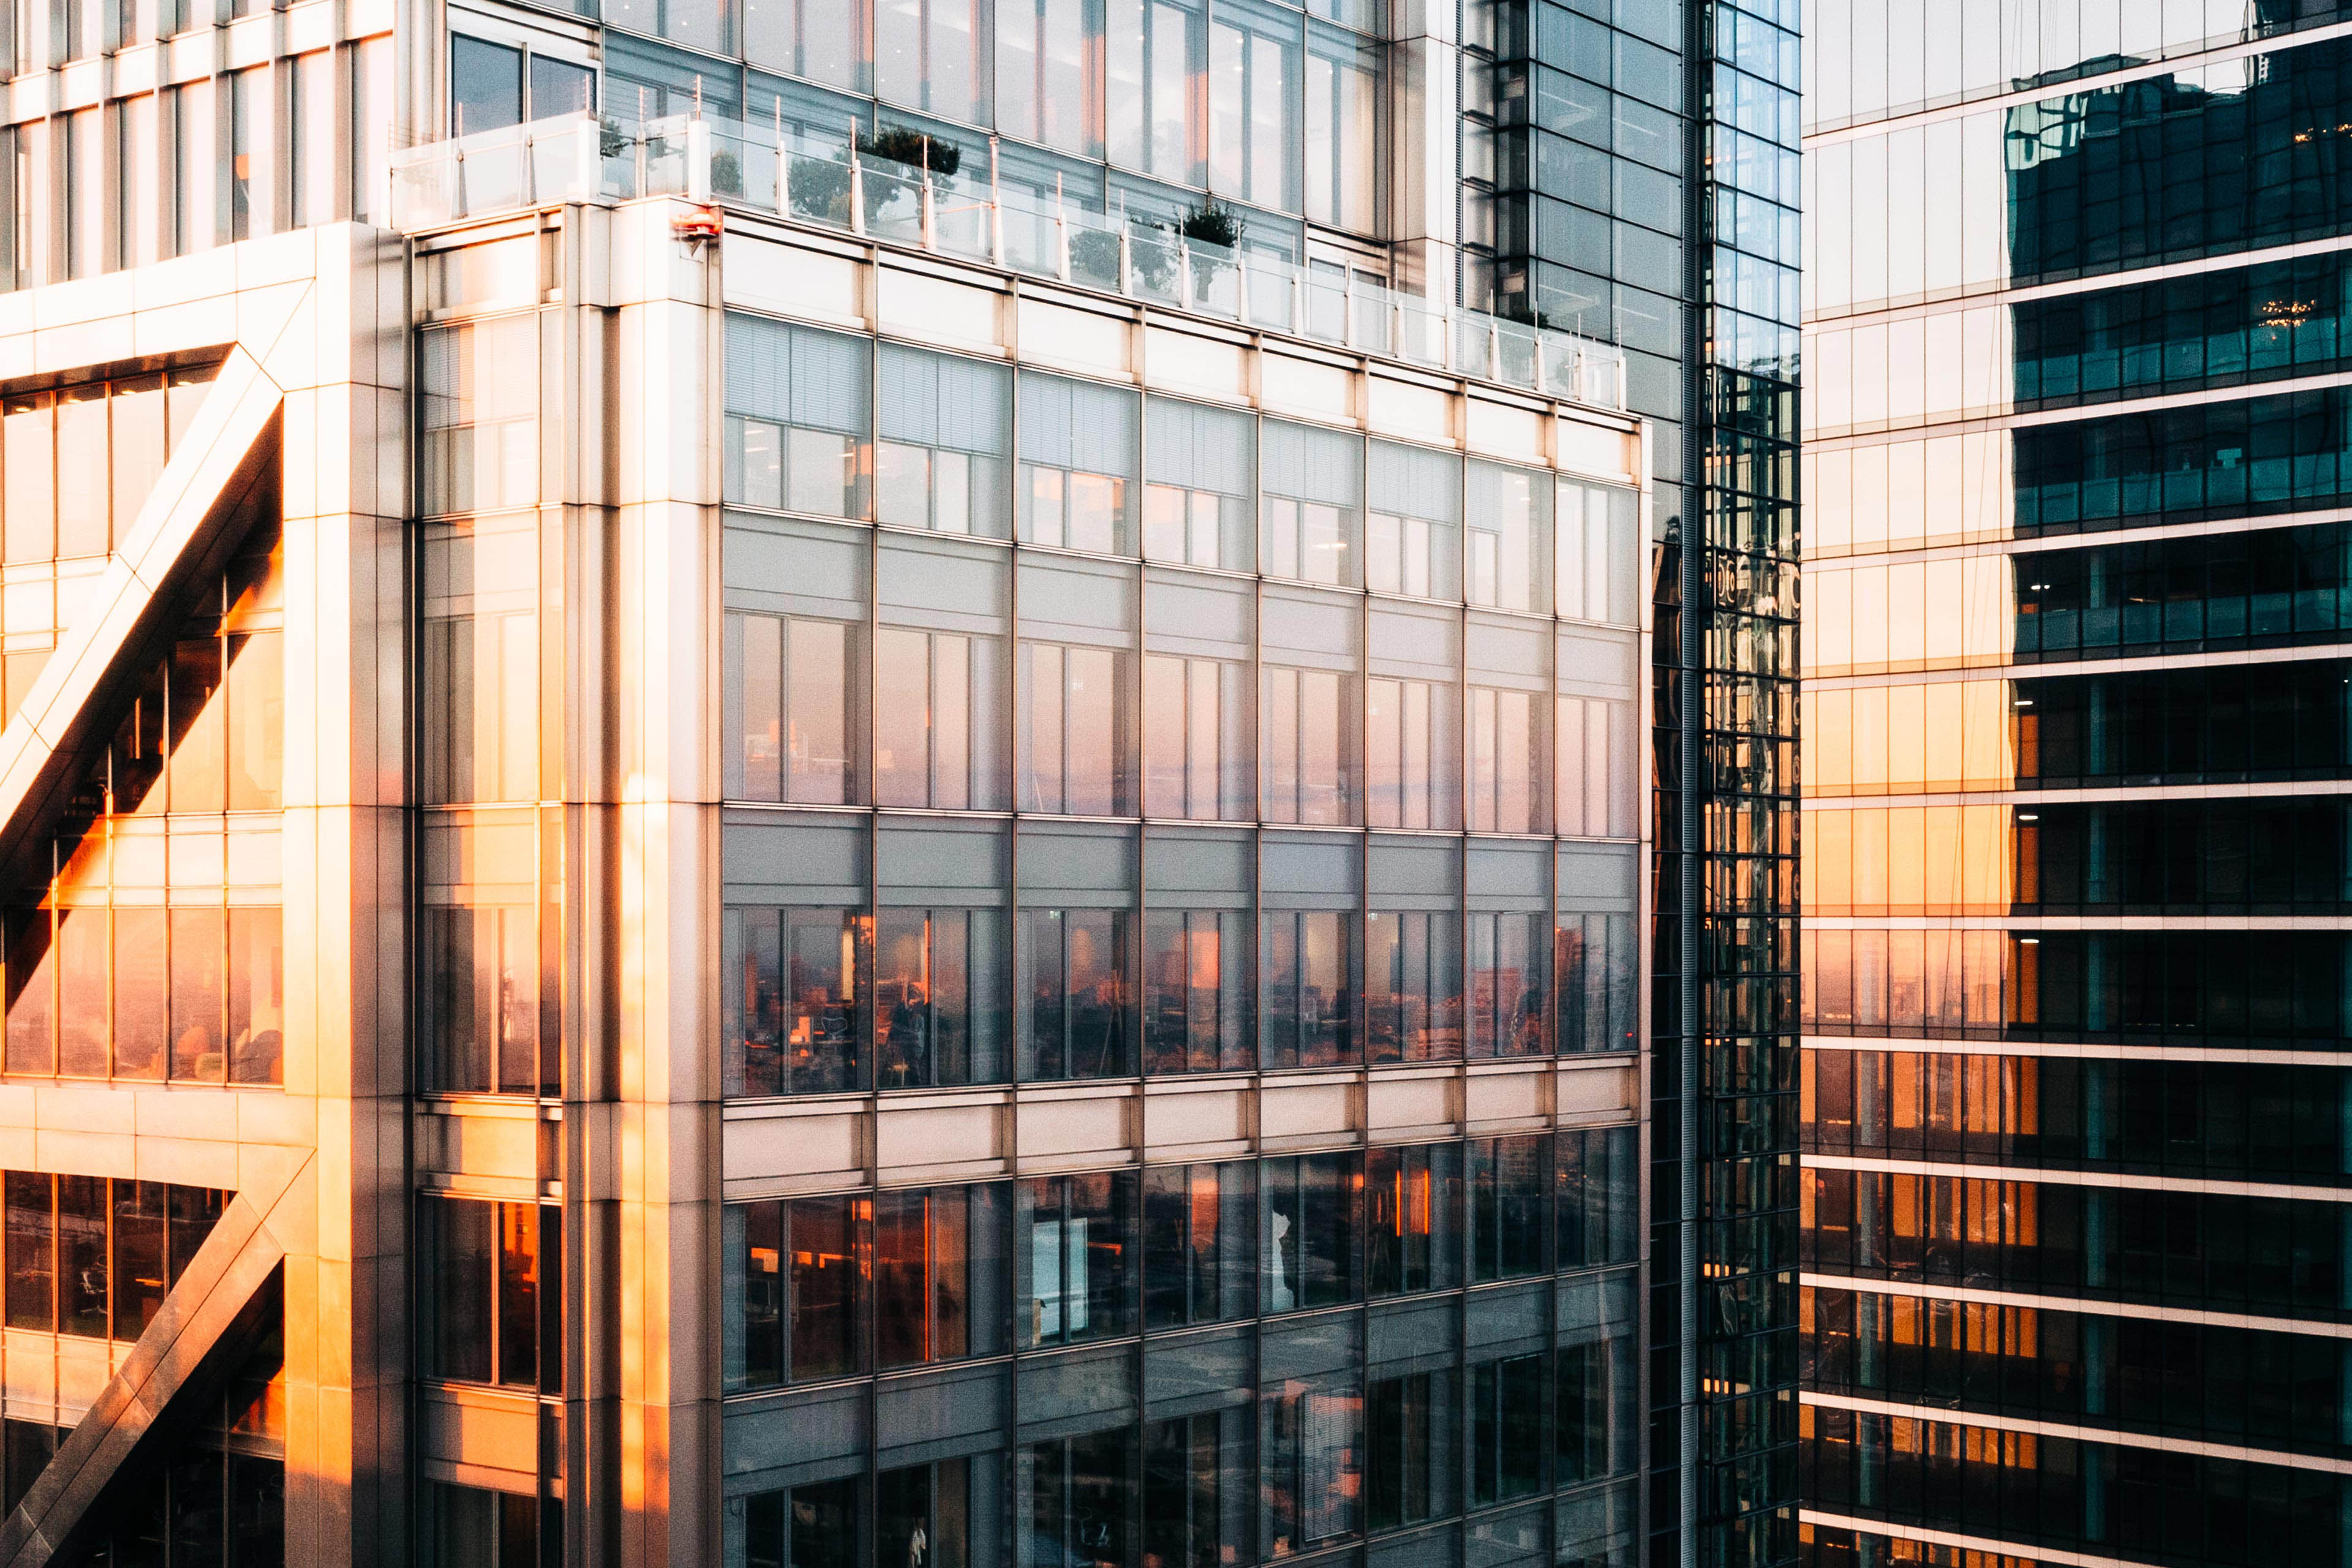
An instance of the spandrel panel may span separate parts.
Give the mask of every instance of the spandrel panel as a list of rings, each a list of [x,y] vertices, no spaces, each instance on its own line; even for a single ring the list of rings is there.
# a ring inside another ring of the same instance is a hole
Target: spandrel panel
[[[1146,399],[1144,424],[1147,467],[1142,508],[1143,554],[1148,559],[1193,566],[1247,572],[1255,563],[1257,465],[1255,421],[1244,413],[1154,396]]]
[[[1017,490],[1023,540],[1030,542],[1105,554],[1134,553],[1139,409],[1136,394],[1108,386],[1027,373],[1019,379],[1020,464]]]
[[[884,524],[999,538],[1010,536],[1012,372],[1003,365],[927,353],[894,344],[883,344],[879,363],[879,419],[875,458],[876,519]]]
[[[1465,579],[1468,601],[1473,605],[1543,615],[1551,609],[1553,487],[1547,475],[1475,460],[1469,464]]]
[[[1359,584],[1364,454],[1360,436],[1268,420],[1263,427],[1261,568],[1270,575],[1335,586]]]
[[[732,503],[856,520],[869,515],[872,446],[872,343],[866,340],[807,329],[748,315],[730,314],[727,326],[725,496]]]
[[[1369,452],[1369,493],[1372,500],[1366,516],[1365,584],[1373,591],[1443,600],[1457,599],[1461,592],[1462,459],[1454,454],[1374,440]]]

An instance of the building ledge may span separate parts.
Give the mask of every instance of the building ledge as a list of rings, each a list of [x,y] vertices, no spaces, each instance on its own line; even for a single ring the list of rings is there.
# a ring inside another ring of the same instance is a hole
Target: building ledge
[[[676,116],[636,126],[585,111],[396,151],[392,170],[394,226],[414,235],[517,211],[572,203],[607,205],[652,195],[679,197],[719,213],[729,208],[898,248],[934,255],[1616,412],[1626,409],[1625,358],[1619,349],[1537,324],[1509,321],[1359,280],[1352,271],[1322,273],[1271,253],[1218,246],[1137,220],[1084,211],[979,175],[945,174],[873,155],[848,141],[831,146],[792,132],[705,117]],[[682,239],[707,238],[698,217],[680,219]]]

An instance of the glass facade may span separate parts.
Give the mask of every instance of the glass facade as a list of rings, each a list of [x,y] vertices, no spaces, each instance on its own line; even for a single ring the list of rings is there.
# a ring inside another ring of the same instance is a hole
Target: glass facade
[[[2344,674],[2334,656],[2337,253],[2347,216],[2319,142],[2343,117],[2344,61],[2335,5],[2002,7],[1831,5],[1839,24],[1808,43],[1807,356],[1805,728],[1802,1275],[1804,1559],[1822,1567],[2079,1554],[2145,1563],[2335,1561],[2347,1523],[2339,1345],[2346,956],[2337,898]]]
[[[1633,745],[1638,491],[1530,467],[736,311],[726,317],[721,994],[724,1095],[746,1110],[841,1095],[1316,1072],[1632,1053],[1639,1047],[1638,821]],[[1636,1471],[1640,1135],[1633,1126],[892,1186],[730,1203],[722,1225],[729,1563],[896,1562],[920,1549],[967,1563],[1244,1563],[1366,1551],[1399,1563],[1559,1546],[1625,1562]]]
[[[1791,1562],[1797,1552],[1797,1298],[1799,986],[1798,547],[1800,373],[1797,270],[1799,7],[1768,3],[1683,5],[1678,89],[1696,109],[1686,124],[1682,328],[1698,366],[1684,384],[1676,516],[1664,522],[1653,572],[1657,619],[1652,699],[1657,902],[1654,930],[1652,1257],[1680,1261],[1652,1271],[1652,1555],[1657,1560],[1759,1566]],[[1616,40],[1622,130],[1625,71],[1641,51]]]
[[[1797,14],[1764,0],[480,0],[450,12],[73,0],[0,16],[0,291],[24,291],[0,338],[0,1134],[3,1510],[67,1563],[551,1567],[629,1558],[760,1568],[1624,1568],[1651,1557],[1771,1568],[1790,1558],[1794,1414],[1794,600]],[[2037,476],[2036,516],[2053,537],[2151,488],[2203,527],[2334,463],[2330,271],[2293,257],[2294,346],[2247,300],[2192,292],[2036,326],[2046,406],[2180,380],[2183,342],[2245,383],[2241,420],[2102,436],[2100,489]],[[2163,637],[2269,650],[2328,636],[2326,515],[2292,557],[2134,560],[2195,598]],[[1998,964],[1999,1043],[2138,1026],[2105,998],[2147,951]],[[2231,856],[2263,823],[2215,812],[2173,880],[2114,899],[2317,910],[2326,879]],[[2126,826],[2053,822],[2018,850],[2054,908],[2106,901]],[[2216,967],[2168,1005],[2280,1028]],[[2288,1031],[2315,1037],[2332,1003],[2311,942]],[[2053,277],[2074,246],[2055,180],[2042,197]],[[2039,591],[2057,628],[2106,583]],[[2243,723],[2208,749],[2274,744]]]
[[[722,920],[727,1095],[745,1099],[896,1088],[1631,1049],[1637,980],[1631,726],[1636,609],[1629,586],[1634,491],[1154,396],[1147,406],[1116,387],[881,344],[881,364],[923,363],[923,374],[866,401],[877,358],[866,341],[737,312],[728,317],[729,388],[724,737],[730,875]],[[1013,546],[918,515],[894,526],[866,490],[825,479],[821,494],[733,485],[768,453],[822,439],[825,474],[860,472],[883,430],[956,377],[992,389],[999,422],[1018,416],[1024,537]],[[1419,510],[1492,519],[1492,528],[1444,529],[1445,572],[1412,596],[1365,591],[1357,579],[1368,463],[1385,453],[1420,468]],[[1129,523],[1138,490],[1182,516],[1162,542],[1187,565],[1160,564]],[[1227,512],[1256,510],[1259,541],[1226,533]],[[1573,592],[1570,620],[1530,584]],[[1553,512],[1576,520],[1555,566]],[[1147,470],[1224,489],[1135,482]]]
[[[728,1561],[775,1564],[873,1542],[899,1552],[918,1529],[971,1563],[1131,1562],[1272,1562],[1369,1539],[1382,1562],[1446,1561],[1461,1540],[1505,1533],[1542,1548],[1549,1519],[1626,1505],[1636,1453],[1637,1132],[1626,1128],[1186,1165],[734,1205],[726,1210],[728,1387],[819,1386],[730,1405],[730,1443],[779,1484],[730,1495]]]

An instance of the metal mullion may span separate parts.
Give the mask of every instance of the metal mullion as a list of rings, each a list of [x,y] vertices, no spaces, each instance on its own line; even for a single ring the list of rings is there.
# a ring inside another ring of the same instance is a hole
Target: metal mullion
[[[852,796],[861,789],[866,798],[860,807],[864,823],[866,881],[860,998],[855,1004],[853,1027],[863,1031],[860,1069],[866,1095],[879,1095],[880,1035],[876,1024],[876,933],[879,907],[879,838],[877,725],[880,616],[879,579],[882,564],[882,535],[878,519],[878,454],[882,392],[880,372],[883,344],[877,336],[868,336],[868,416],[864,451],[867,479],[866,529],[868,566],[865,609],[863,677],[850,679],[854,690],[862,686],[865,701],[853,721],[862,724],[862,749],[852,752],[864,764]],[[935,796],[936,761],[929,756],[933,736],[926,733],[926,803]],[[868,1167],[872,1185],[878,1188],[880,1173],[879,1141],[873,1140]],[[931,636],[924,638],[927,693],[936,668]],[[930,461],[927,454],[925,517],[929,520]],[[878,1407],[869,1409],[869,1431],[878,1433]],[[935,691],[926,712],[937,713]],[[878,1101],[869,1099],[869,1105],[878,1111]]]
[[[1354,563],[1360,582],[1354,586],[1360,641],[1355,655],[1357,726],[1354,740],[1356,777],[1354,826],[1358,853],[1357,923],[1351,939],[1353,975],[1349,977],[1353,1063],[1360,1087],[1369,1093],[1370,1052],[1369,952],[1371,851],[1370,801],[1370,740],[1369,721],[1372,620],[1371,600],[1360,558]],[[1369,496],[1369,441],[1360,432],[1355,439],[1358,484],[1357,531],[1360,542],[1366,536],[1364,500]],[[1364,1147],[1368,1132],[1360,1132],[1357,1141],[1360,1151]],[[1402,700],[1400,697],[1400,738],[1402,733]]]
[[[113,1265],[116,1253],[114,1230],[116,1215],[112,1178],[100,1178],[101,1224],[107,1287],[103,1307],[104,1320],[104,1337],[110,1344],[114,1338],[116,1273]]]

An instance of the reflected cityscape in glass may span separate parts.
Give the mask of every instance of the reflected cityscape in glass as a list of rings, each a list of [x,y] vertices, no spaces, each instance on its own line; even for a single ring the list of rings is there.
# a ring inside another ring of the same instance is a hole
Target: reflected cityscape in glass
[[[2342,1196],[2352,1170],[2337,1052],[2352,1029],[2345,870],[2339,356],[2346,209],[2333,151],[2344,130],[2347,58],[2331,4],[1884,6],[1825,0],[1809,26],[1804,875],[1803,1561],[1819,1568],[1974,1562],[2335,1563],[2352,1513],[2344,1468]]]

